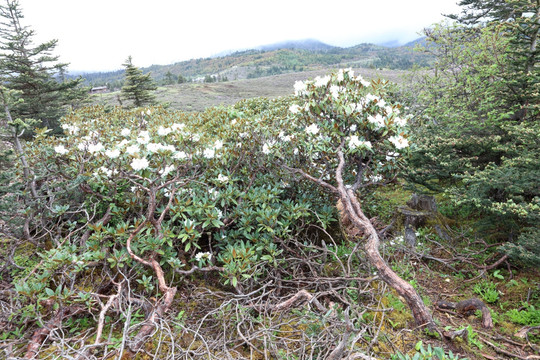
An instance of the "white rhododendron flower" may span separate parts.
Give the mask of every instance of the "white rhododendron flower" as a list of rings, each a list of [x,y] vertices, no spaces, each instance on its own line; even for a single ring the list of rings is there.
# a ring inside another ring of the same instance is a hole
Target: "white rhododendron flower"
[[[138,146],[136,145],[132,145],[126,148],[126,153],[133,155],[139,153],[140,150]]]
[[[284,132],[280,132],[280,134],[278,136],[282,141],[287,142],[291,140],[292,138],[292,136],[290,135],[285,135]]]
[[[406,125],[407,123],[407,119],[405,118],[396,117],[395,119],[394,117],[394,123],[399,126],[402,127]]]
[[[217,150],[221,149],[223,146],[223,141],[219,140],[217,140],[214,145],[214,149]]]
[[[295,95],[297,96],[302,95],[305,93],[307,88],[306,83],[305,83],[302,81],[296,81],[294,85]]]
[[[357,126],[358,125],[354,124],[350,127],[350,132],[355,132],[357,130]]]
[[[209,159],[214,158],[215,154],[215,150],[213,149],[206,149],[203,151],[203,155],[204,157]]]
[[[167,176],[169,173],[175,169],[175,167],[174,165],[170,165],[168,166],[167,166],[163,169],[159,170],[159,174],[163,176]]]
[[[109,158],[114,159],[118,157],[119,157],[120,153],[121,152],[117,149],[113,149],[111,150],[107,150],[105,153],[105,155]]]
[[[147,146],[148,151],[156,153],[155,152],[161,151],[162,145],[157,143],[148,143]]]
[[[98,170],[103,173],[109,177],[110,177],[118,172],[114,170],[112,170],[102,166]]]
[[[355,81],[359,82],[365,87],[367,87],[371,86],[371,82],[364,80],[362,76],[360,75],[358,75],[355,79]]]
[[[327,86],[330,80],[330,76],[326,75],[328,76],[321,77],[317,76],[314,80],[314,86],[316,87],[320,87]]]
[[[348,137],[348,145],[350,149],[355,149],[359,147],[362,147],[370,149],[372,148],[372,145],[370,141],[359,140],[361,139],[357,136],[355,135]]]
[[[188,156],[185,152],[181,151],[177,152],[173,155],[174,160],[175,159],[180,160],[186,159]]]
[[[54,151],[59,154],[63,155],[69,152],[63,145],[59,145],[55,147],[54,146]]]
[[[142,131],[139,135],[138,139],[137,137],[137,142],[142,145],[145,144],[146,144],[150,141],[150,137],[148,131]]]
[[[123,140],[119,143],[118,142],[117,147],[123,147],[129,143],[129,141],[125,139]]]
[[[160,150],[161,151],[166,151],[175,152],[176,150],[176,149],[173,144],[163,145],[161,143]]]
[[[160,126],[157,132],[159,136],[166,136],[172,132],[172,129],[170,128],[166,128],[162,126]]]
[[[192,138],[191,136],[192,141],[197,142],[199,141],[201,137],[200,134],[192,134]]]
[[[121,131],[121,135],[124,136],[129,136],[131,132],[128,128],[123,128]]]
[[[314,135],[318,134],[320,130],[317,124],[312,124],[305,129],[306,133]]]
[[[225,182],[229,181],[229,177],[226,176],[222,174],[219,174],[217,180],[221,182]]]
[[[386,155],[386,159],[387,161],[391,161],[395,159],[400,156],[400,154],[396,152],[391,152]]]
[[[98,144],[92,144],[88,145],[88,152],[93,153],[100,152],[104,150],[104,146],[100,143],[96,143]]]
[[[341,90],[339,86],[335,85],[332,85],[329,90],[330,90],[331,95],[336,99],[339,97],[339,94]]]
[[[379,129],[385,127],[385,121],[384,117],[380,114],[376,114],[375,116],[370,115],[368,118],[368,121],[376,126],[376,129]]]
[[[69,134],[75,135],[76,134],[79,132],[79,128],[76,126],[74,125],[64,124],[60,127],[62,127],[62,129],[67,130]]]
[[[370,176],[369,176],[368,180],[375,183],[375,182],[379,182],[383,180],[383,179],[382,175],[372,175]]]
[[[139,171],[137,170],[142,170],[148,168],[149,164],[148,160],[145,158],[140,159],[136,158],[130,164],[133,169],[134,170]]]
[[[300,106],[296,104],[294,104],[289,107],[289,111],[294,114],[298,113],[300,110]]]
[[[267,155],[271,152],[270,149],[270,147],[266,142],[263,146],[262,152]]]
[[[208,261],[210,261],[212,257],[212,254],[209,252],[200,252],[195,255],[195,260],[199,261],[199,262],[203,260],[204,259],[208,259]]]
[[[389,140],[397,149],[401,149],[405,148],[409,146],[408,140],[401,136],[393,136],[389,138]]]
[[[367,94],[364,98],[364,100],[368,102],[368,103],[372,101],[378,101],[380,98],[378,96],[371,94]]]

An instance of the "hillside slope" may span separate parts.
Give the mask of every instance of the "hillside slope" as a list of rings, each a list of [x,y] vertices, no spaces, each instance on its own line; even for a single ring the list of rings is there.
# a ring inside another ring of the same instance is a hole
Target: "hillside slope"
[[[194,59],[167,65],[153,65],[142,70],[146,73],[151,73],[154,80],[160,84],[167,84],[176,83],[179,75],[186,79],[203,82],[205,77],[215,80],[238,80],[290,73],[316,70],[326,67],[353,67],[403,69],[410,69],[413,65],[424,66],[429,65],[432,59],[428,55],[414,51],[413,43],[403,46],[391,48],[372,44],[361,44],[347,48],[334,47],[314,40],[307,40],[299,42],[294,41],[271,45],[255,49],[235,52],[229,55],[202,59]],[[83,75],[89,86],[98,86],[107,85],[111,88],[120,88],[123,80],[123,70],[111,72],[87,74]]]

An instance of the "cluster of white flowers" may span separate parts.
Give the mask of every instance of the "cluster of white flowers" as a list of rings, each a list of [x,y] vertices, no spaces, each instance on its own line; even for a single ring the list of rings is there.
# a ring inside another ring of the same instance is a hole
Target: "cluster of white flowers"
[[[276,141],[270,141],[264,144],[263,143],[263,147],[262,152],[267,155],[270,154],[271,150],[271,149],[276,143]]]
[[[331,78],[329,75],[327,75],[323,77],[317,76],[314,80],[314,86],[317,87],[322,87],[327,86]]]
[[[134,158],[130,164],[134,171],[143,170],[147,168],[148,168],[149,164],[148,160],[145,158],[140,159],[138,158]]]
[[[307,84],[302,81],[296,81],[294,85],[295,95],[298,96],[304,95],[307,89]]]
[[[355,82],[356,81],[360,83],[365,87],[367,87],[371,86],[371,82],[364,80],[362,76],[360,75],[359,75],[355,78]]]
[[[100,143],[95,143],[97,144],[89,144],[88,147],[88,152],[93,153],[101,152],[104,150],[104,146]]]
[[[313,124],[305,128],[306,133],[313,135],[314,135],[318,134],[320,130],[317,124]]]
[[[348,137],[348,147],[352,150],[353,150],[359,147],[370,149],[372,148],[372,145],[370,141],[366,141],[362,140],[357,136],[353,135]]]
[[[131,154],[129,155],[134,155],[140,152],[140,149],[138,145],[131,145],[126,148],[126,153]]]
[[[394,160],[400,156],[400,154],[396,152],[391,152],[386,155],[386,159],[387,161],[391,161]]]
[[[379,101],[380,99],[380,97],[376,95],[370,94],[371,93],[367,94],[366,94],[362,100],[368,103],[369,103],[373,101]]]
[[[210,196],[213,200],[216,200],[219,194],[219,191],[214,188],[210,188],[209,190],[208,188],[208,192]]]
[[[219,174],[217,178],[217,180],[223,183],[227,182],[229,181],[229,177],[222,174]]]
[[[204,259],[208,259],[208,261],[210,261],[212,257],[212,254],[209,252],[200,252],[195,255],[195,260],[199,262],[203,260]]]
[[[177,160],[183,160],[187,158],[188,158],[188,154],[182,151],[177,151],[179,152],[174,153],[173,158]]]
[[[394,119],[394,123],[398,126],[403,127],[407,125],[407,119],[405,118],[399,117],[395,117]]]
[[[112,176],[117,174],[119,172],[116,170],[109,169],[103,166],[99,168],[98,171],[103,173],[109,177],[113,177]]]
[[[370,175],[368,178],[369,181],[374,183],[379,182],[383,180],[383,176],[381,175]]]
[[[174,165],[169,165],[164,168],[160,170],[159,169],[159,174],[165,177],[166,176],[171,172],[176,169]]]
[[[72,135],[74,135],[78,133],[80,128],[74,125],[64,124],[60,127],[62,127],[62,129],[67,130],[68,133]]]
[[[137,137],[137,142],[142,145],[147,144],[150,140],[149,132],[147,131],[141,131],[139,134],[138,139]]]
[[[54,149],[55,152],[61,155],[63,155],[69,152],[68,148],[67,150],[63,145],[57,145],[59,146],[55,146]]]
[[[331,94],[334,99],[338,99],[340,92],[343,91],[343,88],[339,86],[335,85],[331,85],[329,90]]]
[[[388,139],[397,149],[401,149],[405,148],[409,146],[409,143],[407,139],[401,136],[393,136]]]
[[[289,142],[293,137],[292,135],[285,135],[284,131],[280,132],[278,136],[281,140],[285,142]]]
[[[121,131],[121,135],[125,137],[130,135],[131,132],[130,129],[126,128],[123,128]]]
[[[215,150],[213,149],[205,149],[203,152],[203,156],[208,159],[210,159],[214,158],[215,154]]]
[[[289,111],[293,114],[297,114],[300,111],[301,107],[299,105],[295,104],[294,104],[289,107]]]
[[[118,158],[120,154],[120,151],[117,149],[113,149],[105,151],[105,154],[108,158],[113,159]]]
[[[159,136],[166,136],[172,132],[173,130],[170,128],[166,128],[162,126],[160,126],[157,132]]]
[[[384,117],[380,114],[376,114],[375,116],[371,115],[368,116],[368,122],[375,125],[376,129],[380,129],[385,127],[385,121]]]

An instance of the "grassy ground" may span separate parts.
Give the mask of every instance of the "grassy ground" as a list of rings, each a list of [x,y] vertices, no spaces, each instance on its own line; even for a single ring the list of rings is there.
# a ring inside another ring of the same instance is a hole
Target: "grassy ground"
[[[293,94],[294,81],[303,80],[330,73],[333,68],[320,68],[322,69],[303,72],[299,72],[252,79],[246,79],[215,83],[188,83],[176,85],[162,86],[157,89],[155,93],[158,102],[169,104],[171,108],[183,111],[201,111],[211,106],[222,105],[230,105],[247,98],[262,97],[274,98]],[[359,68],[354,71],[367,79],[371,79],[379,77],[394,82],[399,82],[408,71],[392,70],[379,70]],[[119,105],[118,98],[120,91],[92,95],[91,100],[94,104],[99,104],[107,106],[114,106]]]

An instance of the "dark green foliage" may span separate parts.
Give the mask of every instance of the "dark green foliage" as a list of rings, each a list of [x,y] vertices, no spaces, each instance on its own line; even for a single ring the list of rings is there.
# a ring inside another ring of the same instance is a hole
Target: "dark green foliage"
[[[34,46],[33,41],[34,31],[20,22],[23,17],[18,1],[6,0],[4,4],[0,6],[0,14],[2,21],[0,28],[0,49],[2,53],[0,57],[0,74],[3,80],[3,85],[9,90],[15,91],[23,101],[15,102],[11,108],[13,118],[30,119],[40,120],[42,125],[51,128],[56,127],[56,121],[65,113],[64,105],[77,103],[86,96],[86,91],[77,87],[83,79],[65,80],[65,75],[67,64],[58,63],[58,56],[51,55],[58,42],[54,40]]]
[[[539,54],[535,46],[538,35],[539,6],[523,1],[496,2],[488,1],[463,1],[462,5],[472,6],[459,19],[468,25],[440,25],[426,31],[428,46],[424,49],[438,57],[434,71],[428,74],[422,74],[418,87],[419,113],[415,135],[417,146],[411,157],[410,181],[434,192],[445,191],[457,206],[475,210],[479,229],[488,239],[509,241],[502,249],[515,258],[519,258],[530,265],[540,262],[540,247],[530,244],[531,233],[523,228],[535,226],[540,219],[540,167],[538,90],[540,86]]]
[[[123,97],[129,100],[132,100],[135,106],[138,107],[148,104],[153,104],[155,101],[155,96],[150,92],[157,89],[149,74],[143,74],[142,70],[132,64],[132,59],[130,55],[123,65],[125,68],[125,80],[124,85],[121,89]]]

